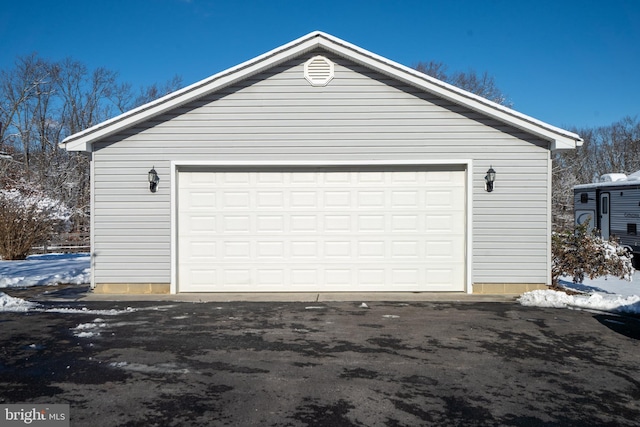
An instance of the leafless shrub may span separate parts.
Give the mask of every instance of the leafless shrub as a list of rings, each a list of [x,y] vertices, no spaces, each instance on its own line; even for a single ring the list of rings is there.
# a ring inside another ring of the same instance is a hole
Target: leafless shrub
[[[38,191],[14,189],[10,190],[0,190],[0,257],[5,260],[21,260],[27,257],[32,247],[45,241],[55,232],[64,228],[68,221],[69,216],[66,209],[58,202],[48,198]]]

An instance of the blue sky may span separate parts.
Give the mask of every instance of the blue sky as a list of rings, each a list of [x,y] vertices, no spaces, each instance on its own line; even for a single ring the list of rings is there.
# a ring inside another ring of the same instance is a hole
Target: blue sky
[[[270,50],[315,30],[323,31],[405,65],[412,66],[421,61],[442,61],[453,71],[470,69],[491,74],[518,111],[560,127],[592,127],[608,125],[627,116],[640,116],[640,0],[497,0],[379,1],[375,0],[255,1],[181,0],[17,0],[4,2],[0,10],[0,69],[11,69],[16,58],[35,52],[46,59],[57,60],[70,57],[92,68],[103,66],[120,74],[120,80],[139,86],[165,82],[175,75],[181,76],[185,86]]]

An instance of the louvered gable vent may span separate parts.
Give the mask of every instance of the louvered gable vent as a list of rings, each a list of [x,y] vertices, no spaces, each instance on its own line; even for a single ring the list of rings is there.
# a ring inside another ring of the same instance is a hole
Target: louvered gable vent
[[[314,86],[325,86],[334,78],[334,64],[328,59],[323,56],[318,55],[309,59],[304,66],[304,76],[306,80]]]

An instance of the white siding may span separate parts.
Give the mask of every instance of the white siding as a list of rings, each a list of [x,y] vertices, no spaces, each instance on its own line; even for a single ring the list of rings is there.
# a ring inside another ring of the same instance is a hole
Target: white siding
[[[141,282],[170,283],[170,161],[339,161],[437,159],[473,159],[473,283],[546,283],[548,267],[548,144],[479,114],[421,92],[350,62],[327,54],[335,63],[335,78],[325,87],[313,87],[304,79],[303,64],[308,58],[323,52],[311,52],[270,71],[253,77],[240,85],[229,87],[94,145],[95,179],[95,283]],[[149,193],[146,173],[154,165],[161,179],[157,194]],[[490,165],[497,171],[495,192],[484,192],[484,176]]]

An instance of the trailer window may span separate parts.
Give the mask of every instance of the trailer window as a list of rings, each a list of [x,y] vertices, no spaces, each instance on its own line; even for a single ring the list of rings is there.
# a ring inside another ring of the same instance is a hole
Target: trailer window
[[[627,223],[627,234],[632,235],[637,235],[637,224],[635,223]]]
[[[602,201],[602,214],[608,214],[608,207],[609,205],[608,196],[603,196]]]
[[[583,203],[588,203],[588,193],[581,193],[580,196],[580,202]]]

